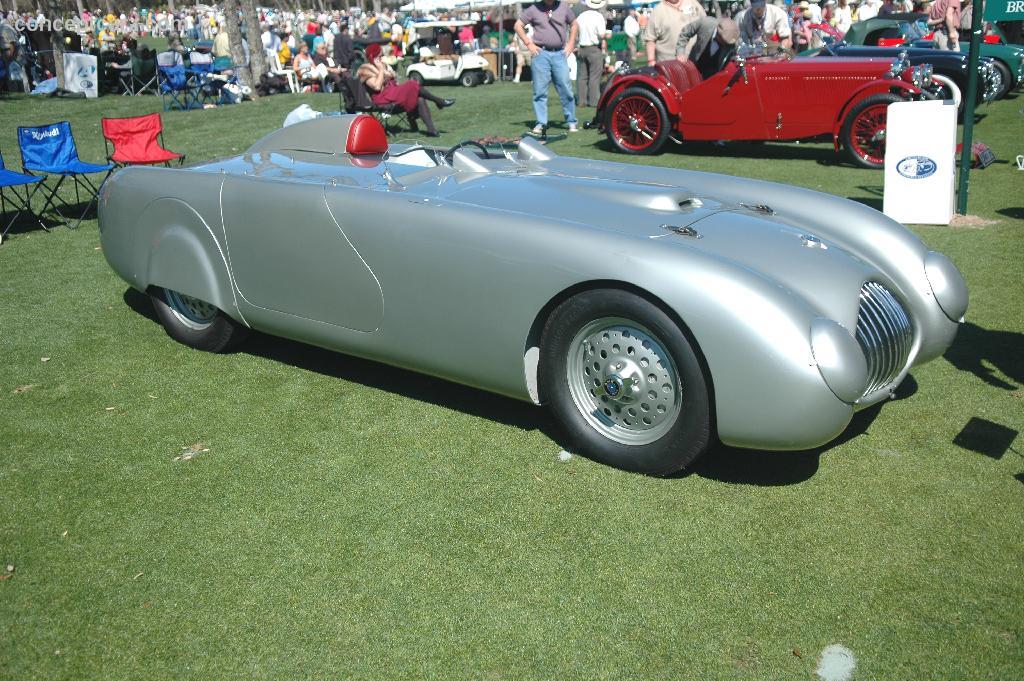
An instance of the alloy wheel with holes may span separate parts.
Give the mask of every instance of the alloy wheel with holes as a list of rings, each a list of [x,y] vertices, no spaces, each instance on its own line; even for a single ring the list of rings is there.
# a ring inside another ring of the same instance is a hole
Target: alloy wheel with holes
[[[710,436],[710,411],[708,391],[702,368],[692,345],[677,324],[661,308],[637,295],[620,290],[606,289],[581,293],[556,308],[546,323],[541,342],[540,381],[542,395],[581,454],[626,469],[659,475],[674,473],[691,463],[706,449]]]
[[[854,163],[866,168],[879,169],[884,165],[887,107],[894,102],[905,101],[902,97],[889,93],[882,93],[866,97],[851,108],[845,119],[840,132],[840,139],[850,158]]]
[[[224,352],[240,342],[248,335],[248,328],[236,322],[210,303],[170,289],[154,287],[149,293],[159,319],[168,335],[179,342],[194,348],[212,352]]]
[[[611,143],[620,151],[633,154],[653,154],[658,152],[666,142],[671,132],[670,120],[664,105],[658,95],[644,88],[632,87],[624,90],[613,98],[608,107],[605,122],[606,135]]]

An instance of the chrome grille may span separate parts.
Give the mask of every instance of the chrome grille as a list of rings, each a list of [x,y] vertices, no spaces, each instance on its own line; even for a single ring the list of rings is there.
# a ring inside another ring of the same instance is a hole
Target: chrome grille
[[[868,386],[864,394],[869,394],[891,383],[906,365],[912,348],[913,332],[909,316],[893,295],[883,286],[876,282],[866,282],[860,290],[860,305],[856,333],[856,338],[867,360],[868,370]]]

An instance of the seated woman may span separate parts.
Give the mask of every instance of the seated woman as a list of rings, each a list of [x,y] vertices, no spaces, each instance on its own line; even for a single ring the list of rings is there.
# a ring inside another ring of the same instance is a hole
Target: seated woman
[[[315,64],[309,53],[309,47],[304,41],[299,44],[299,51],[292,61],[292,67],[302,86],[304,91],[308,91],[315,84],[319,84],[319,78],[315,71]]]
[[[427,128],[426,135],[430,137],[440,136],[434,126],[427,102],[433,102],[441,109],[455,104],[453,99],[442,99],[432,94],[415,81],[411,80],[398,84],[393,70],[382,61],[382,51],[380,45],[371,42],[366,49],[366,62],[359,67],[357,75],[370,91],[372,100],[376,105],[395,104],[404,110],[408,115],[413,132],[418,132],[417,119],[422,119]]]

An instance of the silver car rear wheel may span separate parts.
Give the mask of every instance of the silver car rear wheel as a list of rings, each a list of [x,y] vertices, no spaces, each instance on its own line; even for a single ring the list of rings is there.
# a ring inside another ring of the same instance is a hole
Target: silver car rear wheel
[[[218,309],[209,303],[169,289],[163,289],[168,307],[174,316],[184,325],[189,328],[197,331],[209,328],[217,317]]]
[[[655,442],[666,434],[676,421],[682,406],[682,386],[678,371],[665,345],[654,333],[635,321],[619,317],[608,317],[591,321],[579,331],[570,343],[566,366],[566,377],[570,393],[583,418],[597,431],[609,439],[628,445],[641,445]]]
[[[151,287],[149,293],[159,320],[169,336],[184,344],[197,349],[213,352],[221,352],[229,350],[248,336],[248,328],[230,318],[214,305],[208,302],[168,288]]]

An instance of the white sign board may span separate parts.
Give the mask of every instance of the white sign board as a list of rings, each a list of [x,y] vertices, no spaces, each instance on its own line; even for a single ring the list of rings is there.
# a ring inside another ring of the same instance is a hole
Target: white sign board
[[[954,209],[954,182],[956,167],[956,146],[957,108],[950,99],[915,102],[897,102],[888,107],[886,126],[886,150],[885,155],[883,212],[892,219],[905,224],[950,224]]]
[[[65,52],[64,59],[65,89],[71,92],[84,92],[87,98],[98,98],[98,86],[97,57],[86,54]]]

